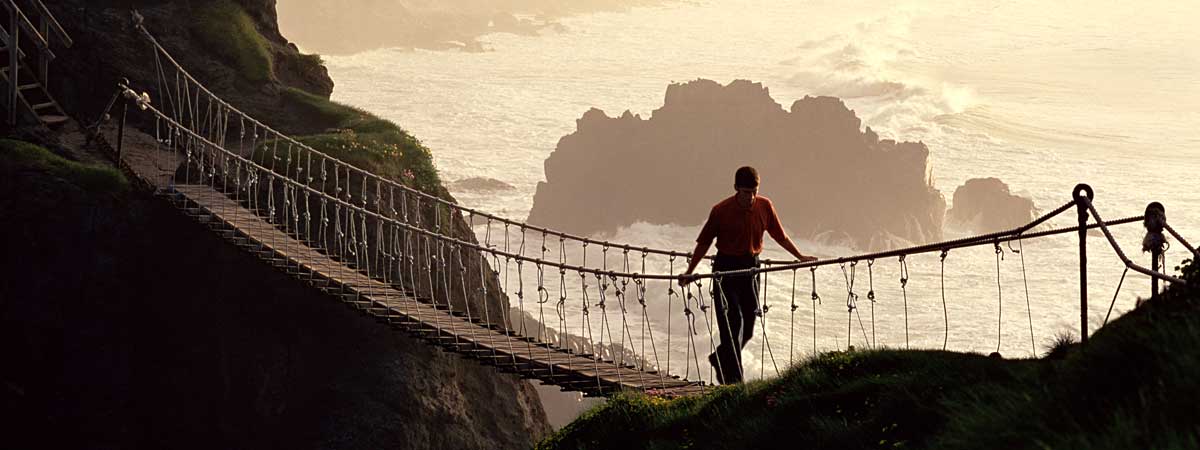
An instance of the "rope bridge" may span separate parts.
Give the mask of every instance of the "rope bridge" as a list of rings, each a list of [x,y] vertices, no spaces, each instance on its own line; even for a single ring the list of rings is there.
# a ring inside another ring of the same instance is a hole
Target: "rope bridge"
[[[1156,293],[1158,280],[1181,284],[1185,281],[1159,272],[1168,233],[1195,255],[1197,251],[1167,224],[1161,205],[1152,204],[1145,215],[1104,222],[1094,205],[1091,188],[1080,184],[1068,202],[1024,226],[1000,232],[906,248],[804,263],[768,260],[760,268],[699,274],[696,282],[680,288],[676,282],[689,257],[687,253],[602,241],[529,225],[465,207],[346,163],[272,129],[213,94],[190,75],[138,21],[135,27],[152,47],[157,80],[153,96],[122,85],[117,95],[146,113],[152,123],[157,155],[170,172],[158,193],[229,241],[304,282],[380,320],[440,346],[498,368],[592,396],[632,389],[669,397],[705,391],[718,369],[702,363],[717,348],[715,300],[725,278],[748,275],[760,281],[760,376],[764,376],[768,360],[778,374],[781,362],[794,363],[799,344],[796,334],[797,315],[806,298],[811,304],[812,355],[819,352],[817,314],[823,301],[817,286],[817,270],[835,270],[845,282],[845,346],[849,349],[858,333],[865,347],[880,348],[875,326],[876,268],[888,260],[897,267],[904,312],[904,347],[909,348],[909,264],[916,255],[938,255],[944,350],[949,345],[950,323],[944,268],[951,250],[992,246],[996,255],[997,351],[1001,344],[1003,293],[1000,268],[1005,245],[1020,258],[1027,310],[1029,299],[1024,257],[1024,240],[1077,232],[1080,240],[1082,336],[1087,337],[1086,231],[1099,228],[1127,268],[1151,276]],[[777,356],[768,332],[770,278],[790,283],[790,326],[786,354]],[[1108,228],[1142,221],[1149,231],[1143,249],[1152,252],[1152,268],[1140,267],[1127,257]],[[1040,225],[1073,209],[1078,213],[1078,227],[1049,229]],[[865,323],[860,306],[864,267],[869,318]],[[1036,348],[1030,311],[1030,343]],[[796,281],[809,279],[807,293]],[[535,320],[515,316],[529,312]]]

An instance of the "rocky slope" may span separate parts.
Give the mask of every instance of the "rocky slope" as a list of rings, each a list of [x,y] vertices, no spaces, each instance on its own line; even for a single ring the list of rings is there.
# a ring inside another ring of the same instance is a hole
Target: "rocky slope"
[[[881,139],[838,99],[829,97],[804,97],[785,111],[761,84],[740,80],[724,86],[707,79],[669,86],[663,106],[646,119],[627,113],[615,118],[593,108],[577,121],[577,131],[562,138],[544,165],[547,181],[538,185],[529,222],[582,234],[611,231],[637,221],[691,225],[703,223],[712,205],[733,193],[733,171],[741,165],[757,166],[763,180],[759,192],[772,199],[786,228],[801,238],[826,238],[872,249],[941,239],[945,200],[930,184],[929,152],[925,144]]]
[[[2,175],[0,213],[5,218],[3,267],[8,271],[0,288],[0,316],[5,364],[0,373],[0,413],[17,432],[7,438],[21,448],[52,447],[258,448],[262,447],[413,448],[526,448],[548,429],[545,414],[530,383],[442,352],[359,316],[246,256],[141,192],[98,193],[51,176],[36,167],[9,164]],[[298,89],[326,99],[334,86],[317,59],[300,54],[277,30],[273,0],[220,0],[212,2],[137,1],[146,24],[180,61],[215,92],[285,133],[316,134],[331,126],[323,117],[298,112],[288,94]],[[136,87],[155,86],[153,53],[129,27],[128,2],[65,0],[48,5],[76,40],[75,48],[61,50],[52,68],[51,89],[70,114],[84,123],[96,118],[123,75]],[[460,216],[453,227],[465,239],[474,239]],[[151,125],[130,112],[130,127]],[[57,141],[55,136],[38,136],[32,140]],[[433,194],[449,197],[439,185]]]

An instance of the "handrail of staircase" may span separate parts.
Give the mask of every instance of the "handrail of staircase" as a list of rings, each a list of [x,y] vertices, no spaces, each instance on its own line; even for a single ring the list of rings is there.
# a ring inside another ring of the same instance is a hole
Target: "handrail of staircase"
[[[51,31],[58,35],[63,44],[63,46],[69,48],[73,46],[73,40],[41,0],[29,0],[33,5],[34,9],[38,12],[49,27]]]
[[[0,40],[3,40],[5,45],[11,48],[13,47],[12,43],[14,36],[10,34],[2,27],[0,27]],[[17,54],[19,59],[25,59],[25,52],[17,46]]]
[[[0,3],[17,19],[18,26],[26,32],[33,39],[35,44],[41,52],[45,54],[53,60],[55,57],[47,40],[28,18],[14,0],[6,0]],[[17,30],[10,30],[11,33],[17,33]]]

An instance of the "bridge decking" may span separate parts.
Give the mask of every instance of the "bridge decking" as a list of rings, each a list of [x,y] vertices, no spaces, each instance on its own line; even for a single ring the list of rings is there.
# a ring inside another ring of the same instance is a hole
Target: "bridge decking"
[[[645,371],[569,352],[453,314],[426,298],[418,298],[391,285],[372,278],[304,244],[211,187],[202,185],[177,185],[163,191],[177,207],[233,243],[288,273],[384,322],[418,336],[448,351],[456,352],[502,370],[589,395],[606,395],[622,390],[637,390],[665,396],[689,395],[706,389],[699,382],[680,380],[661,372]]]

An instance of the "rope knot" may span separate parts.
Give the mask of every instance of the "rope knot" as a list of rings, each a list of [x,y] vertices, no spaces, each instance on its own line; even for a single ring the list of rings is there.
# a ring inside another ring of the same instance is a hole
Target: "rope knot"
[[[1166,223],[1165,209],[1159,202],[1153,202],[1147,206],[1143,223],[1147,231],[1142,244],[1142,248],[1143,252],[1156,252],[1161,253],[1166,243],[1166,238],[1163,233]]]

